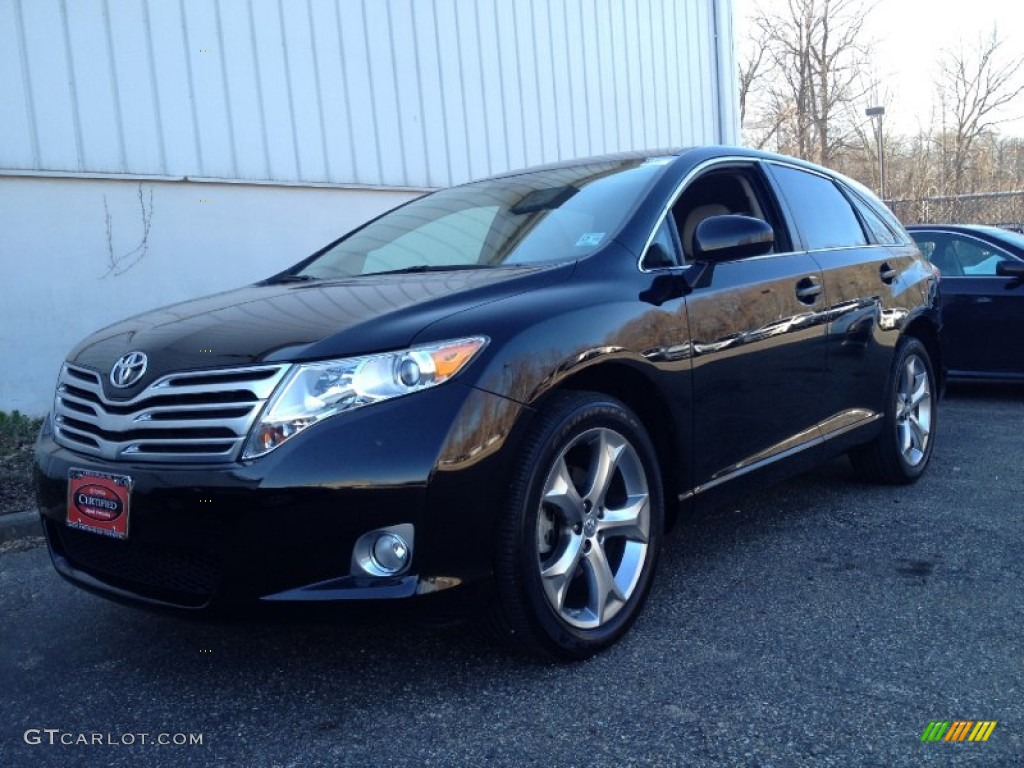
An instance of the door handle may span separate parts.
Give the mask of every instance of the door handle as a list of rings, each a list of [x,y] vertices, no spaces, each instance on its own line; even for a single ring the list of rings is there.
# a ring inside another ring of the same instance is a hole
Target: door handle
[[[887,284],[891,284],[895,279],[896,275],[896,271],[892,268],[890,264],[886,262],[881,265],[880,270],[880,277],[882,281]]]
[[[815,303],[822,290],[822,286],[816,277],[805,277],[796,284],[795,293],[797,298],[802,302],[806,304],[811,304]]]

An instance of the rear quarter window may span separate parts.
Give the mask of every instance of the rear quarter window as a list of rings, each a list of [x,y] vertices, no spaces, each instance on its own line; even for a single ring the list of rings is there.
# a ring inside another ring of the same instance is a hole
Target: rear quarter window
[[[855,194],[851,194],[850,198],[861,218],[866,229],[870,232],[873,242],[882,245],[900,245],[904,243],[903,237],[893,230],[892,226],[884,220],[879,211]]]

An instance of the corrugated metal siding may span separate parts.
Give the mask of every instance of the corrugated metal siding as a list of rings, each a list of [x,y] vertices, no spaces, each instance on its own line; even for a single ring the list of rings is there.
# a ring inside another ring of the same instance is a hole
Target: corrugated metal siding
[[[259,181],[437,187],[523,166],[601,152],[734,140],[731,0],[155,0],[0,0],[0,169],[203,177]]]

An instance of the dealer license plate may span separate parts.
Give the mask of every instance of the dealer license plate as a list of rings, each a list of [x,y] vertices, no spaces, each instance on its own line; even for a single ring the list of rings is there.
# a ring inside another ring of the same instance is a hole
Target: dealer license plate
[[[105,473],[90,470],[71,468],[69,472],[67,513],[67,526],[120,539],[127,539],[128,533],[130,496],[132,481],[130,476]]]

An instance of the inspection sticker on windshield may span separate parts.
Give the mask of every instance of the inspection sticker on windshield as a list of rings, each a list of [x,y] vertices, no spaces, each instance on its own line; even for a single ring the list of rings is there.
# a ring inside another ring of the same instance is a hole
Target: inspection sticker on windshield
[[[124,540],[128,535],[129,498],[132,484],[131,477],[124,475],[117,475],[81,469],[70,468],[68,478],[67,526]]]
[[[592,232],[590,233],[585,233],[577,240],[576,245],[577,246],[591,247],[599,245],[606,233],[604,232]]]

